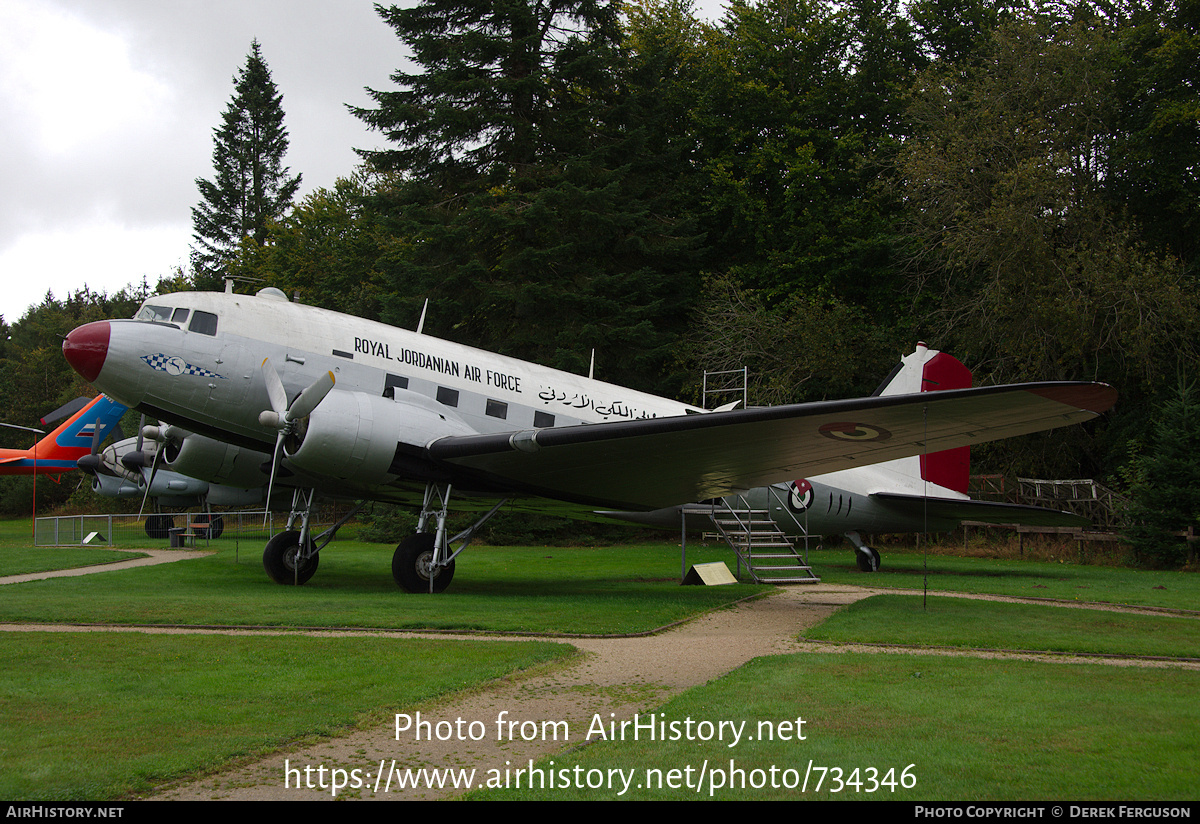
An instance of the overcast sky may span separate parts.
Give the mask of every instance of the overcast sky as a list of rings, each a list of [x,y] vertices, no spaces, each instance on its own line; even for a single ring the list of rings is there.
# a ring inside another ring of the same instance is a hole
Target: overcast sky
[[[212,133],[233,93],[233,80],[256,38],[281,94],[290,143],[285,165],[304,176],[299,197],[352,172],[357,162],[354,148],[376,148],[381,142],[347,111],[346,105],[371,105],[363,88],[393,89],[388,77],[405,61],[404,48],[368,0],[0,0],[0,283],[0,314],[12,324],[50,291],[59,299],[85,286],[110,293],[144,278],[151,284],[186,263],[191,242],[191,209],[198,201],[196,178],[212,179]],[[720,0],[700,5],[719,10]]]

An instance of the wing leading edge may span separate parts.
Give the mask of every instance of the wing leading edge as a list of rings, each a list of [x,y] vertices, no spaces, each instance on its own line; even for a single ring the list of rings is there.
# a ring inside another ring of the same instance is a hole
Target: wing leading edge
[[[431,442],[425,450],[429,458],[454,465],[488,486],[615,509],[654,509],[700,500],[801,477],[1021,435],[1087,420],[1111,408],[1117,392],[1106,384],[1056,382],[987,387],[910,395],[875,397],[485,435],[445,437]]]

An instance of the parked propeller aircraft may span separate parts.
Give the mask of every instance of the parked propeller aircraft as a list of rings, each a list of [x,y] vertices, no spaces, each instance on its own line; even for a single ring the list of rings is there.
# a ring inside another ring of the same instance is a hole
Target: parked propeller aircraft
[[[122,402],[168,423],[152,434],[177,452],[171,469],[212,482],[243,486],[269,452],[270,480],[293,488],[293,510],[286,529],[267,541],[263,566],[277,583],[305,583],[315,571],[323,549],[342,522],[314,538],[309,529],[314,495],[392,501],[421,506],[418,533],[401,542],[393,556],[392,575],[408,591],[441,591],[450,583],[456,559],[476,529],[502,506],[603,519],[601,511],[653,511],[793,480],[1024,434],[1091,419],[1115,403],[1115,391],[1105,384],[1072,382],[1037,383],[875,396],[856,399],[715,412],[381,324],[291,302],[279,290],[268,288],[253,296],[224,293],[179,293],[149,298],[132,320],[94,321],[69,333],[63,353],[79,374]],[[448,540],[444,523],[452,496],[460,509],[486,512],[474,525]]]
[[[100,395],[93,399],[79,398],[41,419],[43,425],[58,419],[62,415],[71,415],[66,420],[29,449],[0,449],[0,475],[58,475],[76,469],[78,460],[87,455],[115,429],[126,408]]]
[[[157,504],[175,507],[208,506],[260,506],[264,500],[265,479],[261,473],[251,479],[258,488],[238,489],[193,478],[167,468],[174,453],[172,442],[160,450],[156,440],[147,441],[141,431],[136,437],[115,440],[101,449],[107,430],[103,434],[91,439],[89,452],[76,460],[77,468],[91,476],[92,491],[102,496],[116,498],[154,499]],[[101,394],[93,400],[84,414],[94,418],[118,420],[127,407]],[[150,537],[165,538],[174,524],[173,515],[160,513],[146,517],[145,530]],[[207,514],[196,516],[193,520],[212,520],[212,538],[220,534],[220,517]]]
[[[139,445],[140,438],[129,438],[110,445],[95,456],[88,456],[80,460],[80,468],[92,475],[92,488],[96,493],[106,497],[121,498],[153,498],[164,504],[177,507],[199,506],[206,502],[212,506],[257,506],[263,504],[266,476],[259,477],[258,488],[238,489],[188,476],[156,465],[155,456],[160,454],[159,445],[151,442],[149,451]],[[174,443],[168,443],[160,453],[169,453]],[[169,464],[169,458],[163,458],[161,462],[164,466]],[[270,455],[262,455],[264,461],[269,459]]]

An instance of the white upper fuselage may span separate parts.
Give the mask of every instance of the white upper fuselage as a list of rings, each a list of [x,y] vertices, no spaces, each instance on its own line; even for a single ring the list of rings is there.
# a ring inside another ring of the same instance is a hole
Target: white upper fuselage
[[[148,299],[135,321],[112,321],[108,355],[95,382],[123,402],[160,415],[164,420],[241,443],[271,444],[276,433],[258,422],[259,412],[271,408],[262,373],[262,361],[268,357],[285,385],[289,399],[326,371],[334,373],[337,390],[380,396],[401,388],[435,400],[477,433],[489,433],[565,425],[677,415],[701,411],[697,407],[336,312],[293,303],[268,293],[254,296],[225,293],[176,293]],[[156,311],[162,322],[150,322]]]

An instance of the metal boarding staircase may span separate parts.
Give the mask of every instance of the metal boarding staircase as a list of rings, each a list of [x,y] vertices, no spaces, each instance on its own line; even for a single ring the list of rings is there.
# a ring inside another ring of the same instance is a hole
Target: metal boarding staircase
[[[710,506],[688,508],[686,512],[707,515],[724,541],[733,549],[738,559],[738,574],[743,565],[755,583],[773,584],[800,584],[821,582],[807,562],[807,546],[803,552],[797,550],[795,543],[777,526],[766,509],[755,509],[739,494],[732,506],[728,499],[722,499]],[[778,500],[777,490],[768,487],[768,506],[772,499]]]

